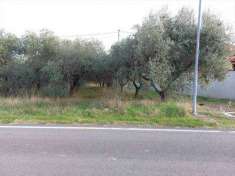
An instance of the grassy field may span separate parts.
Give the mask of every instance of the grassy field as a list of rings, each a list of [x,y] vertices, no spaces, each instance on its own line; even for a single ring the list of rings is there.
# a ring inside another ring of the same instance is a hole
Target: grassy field
[[[226,100],[221,100],[201,98],[199,100],[199,117],[191,117],[191,101],[190,97],[172,97],[163,103],[160,102],[158,96],[153,92],[141,93],[138,99],[133,99],[133,93],[125,93],[121,94],[110,89],[93,87],[85,87],[76,92],[73,97],[65,98],[59,98],[55,99],[51,98],[42,98],[38,97],[24,98],[17,98],[13,97],[7,98],[0,98],[0,123],[23,124],[114,124],[121,125],[125,124],[140,125],[146,125],[162,127],[168,126],[175,127],[197,127],[220,128],[235,128],[235,120],[225,118],[221,112],[221,109],[235,109],[235,102],[229,102]]]

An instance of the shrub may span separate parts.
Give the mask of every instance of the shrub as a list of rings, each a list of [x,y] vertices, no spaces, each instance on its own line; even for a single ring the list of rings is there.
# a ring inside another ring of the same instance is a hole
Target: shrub
[[[52,62],[48,62],[40,71],[41,71],[41,75],[40,81],[43,86],[41,91],[44,96],[55,97],[61,97],[68,96],[69,94],[69,90],[68,83],[64,80],[64,76],[62,73],[60,68],[58,64]]]
[[[0,69],[0,91],[2,95],[13,96],[29,94],[31,94],[33,86],[33,83],[35,79],[35,74],[31,68],[26,64],[24,63],[20,63],[17,62],[2,66]]]
[[[64,97],[69,95],[69,90],[67,85],[65,85],[67,84],[62,82],[60,83],[50,83],[46,86],[42,88],[42,92],[41,90],[42,95],[50,97]]]
[[[175,103],[171,102],[167,102],[169,103],[164,103],[160,105],[160,110],[159,115],[162,117],[184,117],[186,116],[186,112],[184,108],[182,107],[181,107]]]

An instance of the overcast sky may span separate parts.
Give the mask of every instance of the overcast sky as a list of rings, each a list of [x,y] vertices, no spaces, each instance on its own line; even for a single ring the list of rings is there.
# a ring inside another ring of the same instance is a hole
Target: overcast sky
[[[27,30],[38,32],[40,29],[45,28],[54,31],[56,35],[68,38],[72,38],[75,36],[79,35],[84,38],[90,36],[84,36],[84,34],[91,34],[115,32],[119,29],[123,31],[131,31],[133,26],[134,25],[140,23],[147,14],[151,11],[156,11],[164,7],[168,7],[169,11],[173,14],[177,12],[177,10],[183,7],[188,7],[195,10],[197,13],[198,4],[198,0],[0,0],[0,28],[2,28],[9,32],[12,32],[18,35],[22,35]],[[208,10],[208,9],[219,16],[229,25],[233,25],[235,29],[235,0],[203,0],[203,10]],[[117,41],[117,33],[112,33],[110,34],[92,36],[101,40],[102,40],[106,48],[110,47],[111,43]],[[129,34],[127,33],[121,32],[121,38]]]

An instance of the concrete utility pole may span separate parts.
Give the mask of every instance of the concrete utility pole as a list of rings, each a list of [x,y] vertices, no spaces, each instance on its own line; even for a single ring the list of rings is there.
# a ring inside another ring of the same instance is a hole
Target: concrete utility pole
[[[199,62],[200,48],[200,37],[201,27],[202,11],[201,12],[202,6],[201,8],[202,4],[202,0],[199,0],[199,4],[198,17],[197,34],[196,44],[196,48],[195,63],[195,71],[194,76],[193,93],[193,102],[192,109],[193,115],[197,115],[197,101],[198,85],[198,66]]]
[[[120,29],[118,29],[118,42],[120,39]]]

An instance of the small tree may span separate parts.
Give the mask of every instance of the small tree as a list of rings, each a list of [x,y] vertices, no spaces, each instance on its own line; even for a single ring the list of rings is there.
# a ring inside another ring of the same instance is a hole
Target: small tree
[[[51,31],[45,30],[41,30],[40,34],[38,36],[36,33],[28,32],[21,38],[22,44],[23,42],[24,51],[24,55],[26,59],[26,63],[32,68],[35,73],[36,77],[33,83],[38,90],[41,88],[40,75],[40,70],[50,61],[54,61],[52,60],[56,59],[56,55],[58,51],[59,44],[59,40]]]
[[[127,85],[128,82],[132,82],[136,90],[135,92],[135,96],[137,96],[142,85],[141,77],[140,77],[142,70],[141,71],[142,64],[139,62],[137,50],[137,42],[135,38],[133,37],[128,37],[127,39],[121,40],[123,41],[117,43],[112,46],[110,56],[111,54],[112,66],[115,73],[115,78],[119,84],[122,92],[124,86]]]

